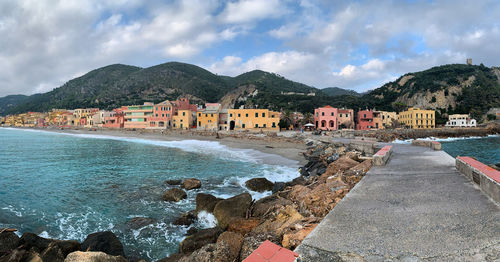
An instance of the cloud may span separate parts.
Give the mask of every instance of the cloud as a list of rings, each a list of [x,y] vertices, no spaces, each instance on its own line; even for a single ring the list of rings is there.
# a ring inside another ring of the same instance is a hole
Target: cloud
[[[219,16],[221,20],[225,23],[233,23],[233,24],[254,22],[260,20],[271,18],[277,18],[288,12],[287,9],[284,3],[283,3],[278,0],[241,0],[236,2],[229,2],[226,7]]]

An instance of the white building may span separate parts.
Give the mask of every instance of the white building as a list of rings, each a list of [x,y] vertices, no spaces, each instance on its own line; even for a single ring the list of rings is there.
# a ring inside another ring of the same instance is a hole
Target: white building
[[[448,120],[445,126],[448,127],[476,127],[476,120],[469,117],[469,115],[465,114],[452,114],[454,115],[449,115],[449,122]]]

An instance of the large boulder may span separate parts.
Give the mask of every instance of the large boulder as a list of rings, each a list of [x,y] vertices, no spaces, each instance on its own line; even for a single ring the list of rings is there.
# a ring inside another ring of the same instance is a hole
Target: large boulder
[[[218,238],[222,231],[218,226],[214,228],[204,229],[200,230],[194,234],[187,237],[181,242],[179,248],[179,252],[185,254],[190,253],[202,247],[207,244],[214,243],[216,242]]]
[[[48,247],[39,254],[39,258],[40,257],[42,261],[47,261],[62,262],[65,260],[65,256],[62,251],[59,247],[55,242],[51,242]]]
[[[283,247],[288,249],[293,250],[299,245],[301,244],[301,243],[307,236],[318,224],[310,224],[312,225],[307,225],[307,226],[285,234],[283,236],[282,243],[281,243]]]
[[[260,192],[270,191],[273,189],[274,183],[270,181],[265,178],[253,178],[245,182],[245,186],[249,189],[253,191]]]
[[[231,219],[229,224],[226,230],[237,233],[244,235],[251,231],[260,224],[261,220],[256,218],[251,218],[247,219],[243,218],[235,218]]]
[[[294,225],[300,221],[305,218],[292,206],[288,205],[281,208],[277,214],[273,217],[267,219],[251,231],[257,233],[271,233],[275,235],[281,236],[289,227]]]
[[[181,185],[182,181],[183,180],[176,179],[172,179],[174,180],[165,180],[164,183],[170,185]]]
[[[183,257],[178,260],[178,262],[234,262],[231,259],[230,251],[225,241],[224,243],[218,244],[211,243],[205,245],[199,249],[195,251],[188,256]]]
[[[81,245],[81,251],[100,251],[110,255],[117,256],[125,256],[124,253],[123,246],[119,239],[117,238],[115,234],[109,231],[103,232],[98,232],[90,234]]]
[[[21,237],[19,241],[19,246],[22,245],[24,249],[29,250],[31,249],[41,254],[45,250],[50,246],[52,250],[51,252],[58,252],[54,246],[55,244],[60,251],[61,251],[64,257],[68,254],[74,251],[80,250],[80,242],[73,240],[60,240],[48,239],[44,238],[32,233],[24,233]]]
[[[3,254],[7,253],[14,249],[18,246],[19,242],[19,238],[15,233],[11,232],[3,232],[1,233],[0,234],[0,257]]]
[[[240,252],[243,239],[243,237],[241,234],[232,232],[224,232],[218,237],[217,241],[217,245],[221,245],[224,244],[226,245],[229,252],[229,258],[231,258],[227,261],[237,261]]]
[[[335,161],[328,165],[328,166],[325,172],[321,175],[320,179],[321,183],[326,181],[328,177],[336,175],[340,173],[341,172],[348,170],[353,167],[359,164],[360,163],[348,157],[344,156]]]
[[[284,206],[293,204],[292,203],[292,201],[285,198],[280,197],[276,195],[270,195],[272,196],[265,197],[256,201],[252,207],[252,216],[255,217],[263,217],[265,214],[270,213]]]
[[[195,222],[195,221],[197,218],[195,214],[191,211],[192,212],[188,212],[184,213],[172,223],[175,225],[177,225],[188,226]]]
[[[215,196],[208,194],[202,193],[198,193],[196,197],[196,206],[195,213],[197,213],[201,211],[206,211],[210,213],[212,213],[215,207],[215,206],[221,199],[215,197]]]
[[[348,186],[339,178],[334,180],[330,180],[326,183],[322,183],[312,189],[305,186],[297,185],[292,188],[288,195],[289,199],[298,205],[300,213],[317,217],[323,217],[330,212],[333,208],[345,195],[349,190]]]
[[[187,190],[196,189],[201,187],[201,181],[199,179],[193,178],[188,178],[190,179],[185,179],[182,183],[181,187]]]
[[[127,262],[127,260],[122,256],[114,256],[101,252],[87,252],[77,251],[69,254],[64,261],[65,262]]]
[[[138,229],[154,223],[156,223],[156,221],[154,218],[142,217],[135,217],[131,219],[129,223],[130,228],[134,229]]]
[[[224,200],[219,201],[216,205],[213,212],[214,215],[217,219],[219,225],[222,229],[226,229],[231,219],[235,217],[246,217],[247,211],[250,206],[252,201],[252,196],[248,193],[244,193]]]
[[[249,233],[251,234],[246,235],[243,240],[240,252],[240,260],[242,261],[246,258],[265,241],[268,240],[274,243],[279,245],[280,243],[280,237],[270,233],[261,233],[255,234]]]
[[[181,259],[187,255],[184,254],[174,253],[167,257],[161,259],[156,262],[177,262],[181,261]]]
[[[181,189],[177,188],[172,188],[164,193],[163,198],[164,201],[170,201],[177,202],[188,197],[185,191]]]

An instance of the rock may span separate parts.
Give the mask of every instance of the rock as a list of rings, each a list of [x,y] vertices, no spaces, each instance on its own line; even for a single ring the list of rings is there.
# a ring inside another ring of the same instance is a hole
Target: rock
[[[2,254],[10,252],[12,250],[17,248],[19,243],[19,237],[13,232],[3,232],[1,233],[0,234],[0,256],[2,256]]]
[[[229,251],[229,258],[231,258],[227,261],[235,261],[238,259],[241,248],[243,237],[241,234],[232,232],[223,232],[218,238],[216,243],[218,244],[216,245],[222,245],[220,244],[224,243],[228,246],[226,247]]]
[[[205,245],[188,256],[180,259],[179,258],[179,262],[232,262],[230,252],[227,244],[224,242],[220,244],[213,244],[213,243]]]
[[[29,261],[27,258],[29,255],[26,250],[17,248],[18,249],[15,249],[5,255],[0,255],[0,261],[3,262],[10,262]],[[41,261],[41,260],[42,259],[38,260]],[[24,256],[24,260],[23,258]]]
[[[246,217],[247,211],[250,206],[252,201],[252,196],[248,193],[244,193],[224,200],[219,201],[216,205],[213,212],[214,215],[217,219],[219,226],[223,229],[227,228],[231,218],[236,217]]]
[[[291,203],[293,202],[285,198],[280,197],[276,195],[270,195],[272,196],[265,197],[255,202],[252,208],[252,216],[255,217],[263,217],[266,213],[273,212],[278,209],[284,206],[293,204]]]
[[[218,240],[217,239],[222,232],[222,230],[218,227],[214,227],[216,228],[202,229],[194,234],[185,238],[180,244],[179,249],[180,253],[184,253],[185,254],[190,253],[202,247],[207,244],[214,243]]]
[[[339,173],[347,170],[359,164],[357,161],[353,160],[350,158],[344,156],[340,158],[332,163],[328,165],[326,172],[322,174],[320,178],[321,182],[325,182],[328,177],[335,175]]]
[[[172,254],[168,257],[159,260],[156,262],[176,262],[181,261],[181,259],[185,257],[185,254],[174,253],[176,254]]]
[[[305,218],[292,206],[288,205],[281,208],[276,216],[268,218],[252,230],[253,233],[271,233],[275,235],[280,236],[284,233],[286,229],[291,226]]]
[[[338,198],[342,198],[348,191],[347,185],[340,179],[330,180],[325,183],[321,183],[313,189],[300,185],[293,186],[288,195],[289,199],[298,205],[300,213],[308,215],[312,215],[318,217],[323,217],[331,211],[337,203],[334,199]]]
[[[189,178],[191,179],[185,179],[182,183],[181,187],[187,190],[196,189],[201,187],[201,181],[199,179],[193,178]]]
[[[291,181],[286,183],[286,186],[305,185],[307,184],[307,180],[304,177],[300,176],[296,178],[295,178]]]
[[[337,153],[335,153],[333,154],[326,159],[326,162],[329,164],[335,161],[339,158],[339,154]]]
[[[173,180],[165,180],[164,183],[170,185],[181,185],[182,181],[182,180],[175,179]]]
[[[190,212],[184,213],[172,223],[175,225],[178,225],[187,226],[191,225],[197,218],[192,211]]]
[[[295,232],[292,232],[284,234],[283,237],[282,243],[281,243],[283,247],[292,250],[294,250],[297,246],[301,244],[301,243],[307,236],[318,224],[313,224],[305,227]]]
[[[283,182],[275,182],[273,186],[272,191],[273,194],[277,192],[282,191],[285,189],[285,185],[287,185]]]
[[[194,234],[198,232],[199,230],[199,229],[195,227],[191,227],[187,230],[186,235],[187,236],[189,236]]]
[[[215,196],[208,194],[202,193],[198,193],[196,197],[196,206],[195,213],[197,213],[201,211],[206,211],[210,213],[212,213],[215,207],[215,206],[221,199],[215,197]]]
[[[138,229],[157,222],[156,221],[156,220],[152,218],[142,217],[134,217],[136,218],[132,218],[130,222],[129,221],[130,228],[134,229]]]
[[[312,146],[314,143],[314,141],[310,140],[308,140],[305,145],[308,146]]]
[[[249,189],[253,191],[260,192],[270,191],[273,189],[274,183],[270,181],[265,178],[253,178],[245,182],[245,186]]]
[[[362,154],[359,152],[354,151],[350,151],[345,154],[345,157],[347,157],[358,162],[360,160],[359,157]]]
[[[100,251],[110,255],[117,256],[124,256],[123,246],[119,239],[117,238],[115,234],[109,231],[103,232],[98,232],[90,234],[81,245],[81,251]]]
[[[184,190],[177,188],[174,188],[170,189],[164,193],[163,198],[164,201],[170,201],[177,202],[183,199],[187,198],[187,194]]]
[[[244,235],[251,231],[261,223],[260,219],[254,218],[244,219],[246,218],[232,218],[226,230],[237,233]]]
[[[346,173],[346,175],[364,175],[369,171],[372,166],[372,161],[371,159],[367,159],[361,163],[349,169]]]
[[[47,261],[62,262],[65,260],[65,256],[62,251],[59,247],[55,242],[51,242],[47,248],[42,252],[39,255],[42,261]]]
[[[103,252],[94,252],[96,251],[88,252],[77,251],[69,254],[64,261],[65,262],[127,262],[127,260],[122,256],[115,256],[107,254]]]
[[[280,237],[269,233],[264,233],[254,234],[250,234],[245,236],[242,242],[242,244],[240,252],[240,260],[242,261],[246,258],[256,249],[266,240],[268,240],[274,243],[279,245],[280,243]]]
[[[321,175],[325,173],[327,168],[328,167],[323,166],[319,168],[318,168],[316,172],[318,174],[316,175]]]
[[[37,252],[41,253],[48,248],[51,243],[53,243],[57,245],[65,257],[68,254],[74,251],[80,250],[80,243],[74,240],[58,240],[42,238],[35,234],[31,233],[24,233],[19,241],[19,246],[24,246],[24,249],[28,250],[32,249]]]

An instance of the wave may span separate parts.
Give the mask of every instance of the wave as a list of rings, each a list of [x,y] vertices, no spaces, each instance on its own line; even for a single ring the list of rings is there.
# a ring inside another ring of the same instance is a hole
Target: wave
[[[159,146],[178,149],[187,152],[206,155],[211,155],[228,160],[236,160],[245,162],[262,163],[271,158],[279,161],[274,161],[283,165],[298,167],[298,162],[293,160],[287,159],[281,156],[267,153],[252,149],[245,149],[233,148],[223,145],[216,141],[209,141],[190,139],[175,141],[165,141],[159,140],[117,136],[109,135],[87,134],[80,134],[33,129],[13,128],[6,127],[5,129],[52,134],[62,135],[82,138],[111,140],[134,143],[145,144],[155,146]]]
[[[462,140],[475,139],[481,139],[495,137],[500,137],[500,135],[490,135],[486,136],[479,136],[459,137],[454,137],[442,138],[430,137],[422,138],[418,138],[418,140],[432,141],[443,142],[449,142]],[[411,142],[416,139],[412,139],[402,140],[397,139],[392,142],[392,143],[401,144],[411,144]]]

